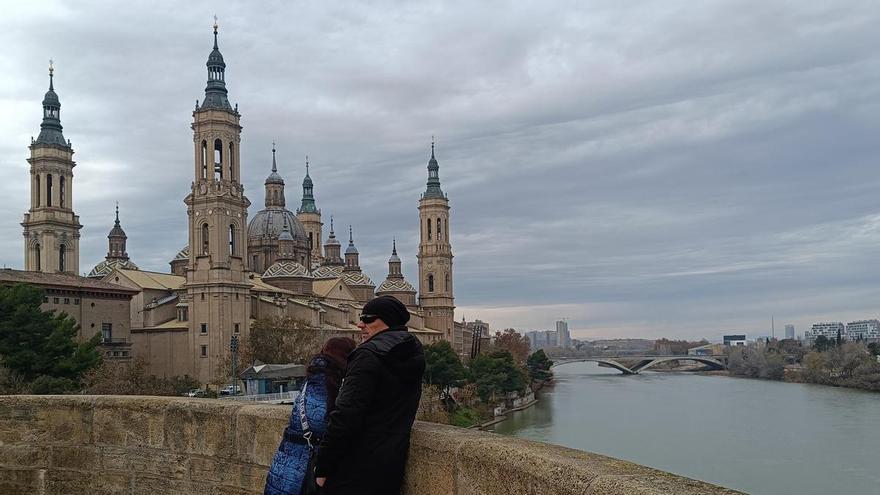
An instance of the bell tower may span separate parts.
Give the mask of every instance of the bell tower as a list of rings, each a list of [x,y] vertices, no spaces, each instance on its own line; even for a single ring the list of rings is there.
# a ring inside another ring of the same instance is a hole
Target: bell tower
[[[442,332],[446,340],[453,344],[454,313],[453,276],[453,256],[450,242],[449,201],[440,186],[439,167],[434,151],[434,143],[432,139],[432,153],[428,165],[428,174],[427,187],[419,202],[420,240],[418,256],[419,278],[419,304],[424,313],[424,320],[427,327]]]
[[[309,163],[308,156],[306,156],[306,174],[302,183],[303,193],[301,204],[297,211],[297,217],[302,223],[307,233],[311,251],[311,261],[320,263],[323,259],[321,247],[322,238],[322,231],[321,210],[317,208],[314,195],[314,185],[309,173]]]
[[[43,100],[43,118],[38,138],[31,141],[29,158],[31,181],[31,205],[23,220],[25,270],[49,273],[59,273],[79,274],[79,244],[81,224],[72,207],[73,169],[76,165],[72,158],[74,153],[70,142],[64,139],[60,117],[60,101],[54,89],[54,66],[50,60],[49,71],[50,84]]]
[[[203,102],[193,111],[194,177],[190,194],[185,198],[189,227],[189,257],[186,275],[187,301],[189,305],[189,340],[192,359],[192,374],[202,383],[212,383],[224,360],[230,352],[230,342],[233,334],[245,339],[249,326],[249,284],[245,276],[247,253],[247,209],[250,204],[240,180],[240,113],[229,104],[225,82],[225,63],[218,47],[218,25],[214,20],[214,45],[207,62],[208,79]]]

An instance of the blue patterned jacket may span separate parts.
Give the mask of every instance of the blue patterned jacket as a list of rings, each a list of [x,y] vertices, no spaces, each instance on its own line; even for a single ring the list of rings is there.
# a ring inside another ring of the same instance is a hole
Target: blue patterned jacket
[[[308,445],[290,440],[294,438],[302,438],[302,429],[299,414],[300,402],[305,398],[308,423],[313,433],[312,444],[316,446],[326,430],[327,422],[327,404],[328,398],[324,371],[312,373],[308,378],[305,397],[301,393],[295,400],[288,423],[278,450],[274,456],[266,481],[264,495],[299,495],[310,455]],[[311,362],[312,366],[323,369],[326,365],[326,359],[318,355]]]

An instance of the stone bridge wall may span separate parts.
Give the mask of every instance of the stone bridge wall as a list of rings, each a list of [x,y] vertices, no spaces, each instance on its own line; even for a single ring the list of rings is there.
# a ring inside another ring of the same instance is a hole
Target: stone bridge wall
[[[147,397],[92,396],[0,396],[0,494],[196,494],[241,495],[262,493],[265,474],[288,418],[290,407],[241,404],[217,400]],[[735,492],[608,457],[476,431],[426,423],[416,423],[403,493],[476,495],[515,494],[731,494]]]

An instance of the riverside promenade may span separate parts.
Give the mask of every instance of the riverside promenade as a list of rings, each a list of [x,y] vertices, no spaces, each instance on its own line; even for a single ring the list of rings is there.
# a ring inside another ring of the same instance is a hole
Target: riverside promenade
[[[0,494],[190,494],[253,495],[261,494],[265,476],[290,412],[289,406],[245,404],[217,400],[164,397],[114,396],[0,396]],[[586,495],[661,494],[695,495],[734,494],[738,492],[631,463],[591,453],[484,432],[422,422],[415,423],[403,493],[425,495],[579,494]]]

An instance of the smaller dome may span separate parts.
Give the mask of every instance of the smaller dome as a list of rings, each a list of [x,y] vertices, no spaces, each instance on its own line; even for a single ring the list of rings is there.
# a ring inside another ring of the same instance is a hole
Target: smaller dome
[[[288,277],[312,278],[307,269],[300,264],[292,261],[279,261],[268,268],[263,275],[262,278],[266,279]]]
[[[95,266],[88,275],[89,278],[101,278],[111,273],[114,269],[139,270],[139,269],[134,263],[129,260],[115,259],[101,261]]]
[[[188,245],[183,248],[175,255],[174,260],[188,260],[189,258],[190,251]]]
[[[214,66],[226,67],[223,57],[216,44],[209,56],[206,64],[209,68]]]
[[[349,244],[346,250],[345,249],[345,254],[358,254],[358,250],[357,249],[353,244]]]
[[[339,265],[333,266],[321,266],[312,271],[312,276],[317,279],[327,279],[338,278],[342,276],[343,266]]]
[[[343,280],[347,285],[354,286],[366,286],[375,287],[375,285],[366,275],[361,272],[349,271],[351,272],[343,272],[342,275]]]
[[[397,279],[387,279],[380,284],[376,291],[377,295],[381,295],[381,293],[400,292],[408,292],[415,293],[416,291],[414,287],[409,282],[402,278]]]
[[[277,239],[284,227],[285,220],[294,239],[307,239],[308,237],[302,224],[293,213],[286,209],[274,207],[270,207],[259,211],[255,215],[250,221],[248,227],[248,240],[259,239],[266,237]]]
[[[276,171],[272,171],[265,181],[265,185],[272,184],[276,184],[283,185],[285,184],[283,179]]]
[[[42,104],[45,106],[60,107],[60,102],[59,98],[57,94],[53,89],[49,89],[45,94]]]

